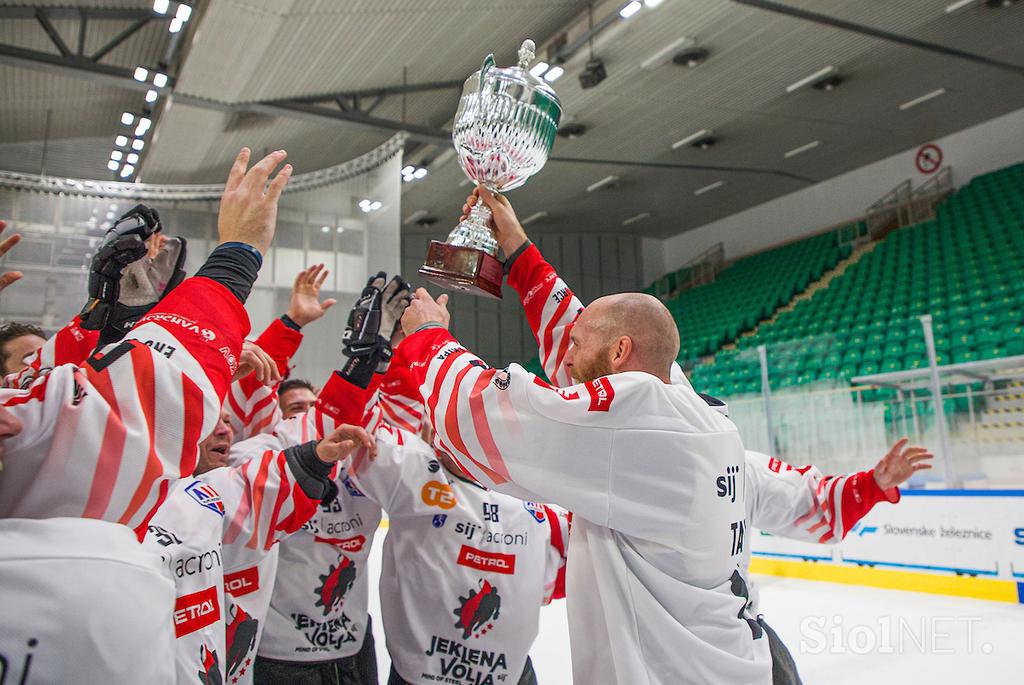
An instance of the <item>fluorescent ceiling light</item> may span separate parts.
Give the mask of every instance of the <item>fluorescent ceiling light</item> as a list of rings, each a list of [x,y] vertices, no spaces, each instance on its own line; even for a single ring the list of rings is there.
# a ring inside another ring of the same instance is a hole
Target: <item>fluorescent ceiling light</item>
[[[152,121],[146,117],[141,117],[139,121],[139,128],[141,128],[143,133],[144,133],[150,129]]]
[[[383,204],[379,201],[375,201],[371,203],[370,208],[371,211],[375,211],[381,208]]]
[[[645,60],[640,65],[642,69],[649,70],[655,69],[671,60],[674,55],[679,52],[694,45],[695,41],[690,37],[684,36],[677,39],[652,55]]]
[[[337,226],[336,228],[336,232],[339,234],[343,233],[345,229],[344,228],[343,226]]]
[[[560,66],[553,67],[544,74],[544,79],[549,82],[554,82],[564,74],[564,69]]]
[[[188,21],[192,13],[192,9],[189,5],[185,4],[179,4],[175,16],[175,18],[179,20],[183,23]]]
[[[424,167],[416,169],[416,171],[412,174],[415,179],[421,179],[425,177],[428,173],[428,169]]]
[[[535,77],[539,77],[547,71],[549,67],[548,62],[540,61],[531,68],[529,73]]]
[[[157,100],[158,94],[156,90],[151,89],[146,92],[145,101],[148,103],[152,103]]]
[[[622,222],[622,226],[627,226],[647,218],[651,216],[649,212],[643,212],[632,217],[628,218]]]
[[[702,129],[694,133],[679,140],[672,144],[672,148],[673,150],[677,149],[702,138],[709,136],[714,132],[710,129]]]
[[[119,167],[119,162],[112,159],[107,162],[107,168],[112,171],[116,171]]]
[[[899,105],[899,110],[907,110],[929,100],[942,95],[946,92],[944,88],[941,88],[906,102]]]
[[[329,233],[331,229],[330,230],[330,226],[325,225],[321,227],[321,232],[324,233]]]
[[[134,165],[137,164],[139,160],[139,155],[136,153],[129,153],[125,159],[126,163]]]
[[[162,88],[166,86],[168,81],[168,78],[166,74],[157,72],[153,77],[153,84],[158,88]]]
[[[586,189],[587,192],[594,192],[594,191],[615,183],[619,180],[619,177],[615,175],[610,175],[590,185]]]
[[[633,0],[620,9],[619,14],[623,19],[628,19],[639,11],[644,5],[638,0]]]
[[[527,225],[538,220],[545,218],[549,215],[547,211],[539,211],[527,217],[520,222],[523,225]]]
[[[154,0],[153,7],[154,12],[161,15],[166,14],[169,8],[169,0]]]
[[[694,191],[694,195],[698,196],[711,191],[720,187],[724,185],[724,181],[717,181],[709,185],[701,188]]]
[[[112,151],[110,156],[112,160],[120,161],[123,157],[123,152],[119,150]]]
[[[170,33],[177,33],[182,29],[183,23],[179,18],[175,18],[170,21],[168,29]]]
[[[644,0],[645,5],[650,8],[654,8],[660,5],[664,0]]]
[[[406,165],[401,171],[402,175],[411,175],[415,171],[415,167],[412,165]]]
[[[148,70],[140,66],[136,68],[133,74],[134,79],[140,82],[145,82],[147,78],[148,74]]]
[[[120,120],[123,125],[131,125],[135,120],[135,116],[129,112],[123,112]]]
[[[136,139],[132,141],[131,146],[133,150],[140,151],[144,148],[145,143],[146,142],[140,139]]]
[[[134,166],[130,165],[125,165],[121,170],[120,175],[122,178],[126,178],[130,176],[134,173]]]
[[[793,149],[784,153],[784,158],[790,158],[817,147],[822,144],[820,140],[816,140]]]
[[[115,138],[115,145],[118,147],[125,147],[128,143],[128,139],[125,135],[120,135]]]
[[[791,93],[805,86],[813,83],[821,79],[837,74],[839,70],[834,66],[829,66],[812,74],[789,85],[785,89],[787,93]]]
[[[959,0],[947,6],[944,10],[946,14],[952,14],[976,4],[980,0]]]

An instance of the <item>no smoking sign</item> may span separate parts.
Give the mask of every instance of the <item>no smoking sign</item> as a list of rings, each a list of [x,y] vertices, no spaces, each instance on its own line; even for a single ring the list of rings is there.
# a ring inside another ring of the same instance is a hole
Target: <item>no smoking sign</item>
[[[943,152],[937,145],[931,144],[926,144],[917,151],[915,159],[915,164],[918,171],[923,174],[932,174],[940,169],[943,159]]]

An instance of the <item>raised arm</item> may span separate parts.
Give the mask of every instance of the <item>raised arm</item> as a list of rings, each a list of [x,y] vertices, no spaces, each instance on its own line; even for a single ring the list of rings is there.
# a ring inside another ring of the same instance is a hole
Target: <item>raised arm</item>
[[[879,502],[897,503],[900,499],[899,485],[918,471],[930,468],[931,455],[924,447],[908,446],[905,438],[898,441],[874,469],[840,476],[825,476],[814,466],[795,467],[761,453],[746,450],[746,500],[748,524],[774,535],[815,543],[836,544]]]

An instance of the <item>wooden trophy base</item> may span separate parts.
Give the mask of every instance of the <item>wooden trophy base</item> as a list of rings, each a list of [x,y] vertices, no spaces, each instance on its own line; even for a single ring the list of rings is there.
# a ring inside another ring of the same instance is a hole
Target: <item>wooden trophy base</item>
[[[444,288],[460,290],[476,295],[498,299],[502,298],[501,290],[503,275],[503,265],[498,259],[486,252],[476,248],[455,246],[439,241],[431,241],[425,262],[417,273],[425,279]]]

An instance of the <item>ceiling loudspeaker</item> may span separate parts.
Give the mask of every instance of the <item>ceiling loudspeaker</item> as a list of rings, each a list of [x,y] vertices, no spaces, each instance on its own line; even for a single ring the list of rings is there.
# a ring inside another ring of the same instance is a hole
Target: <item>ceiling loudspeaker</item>
[[[707,59],[710,53],[707,49],[699,47],[695,47],[677,53],[673,56],[672,61],[675,65],[691,68],[696,67]]]
[[[844,77],[836,74],[812,83],[812,88],[822,91],[830,91],[834,90],[845,81]]]
[[[577,123],[570,123],[561,127],[557,130],[557,134],[562,137],[570,139],[578,138],[585,134],[588,130],[585,125]]]
[[[589,60],[586,64],[583,70],[579,75],[579,81],[582,88],[587,89],[592,88],[600,84],[607,76],[607,72],[602,60],[598,58]]]
[[[437,223],[438,219],[433,216],[428,215],[418,218],[415,222],[417,226],[424,227],[429,227]]]

